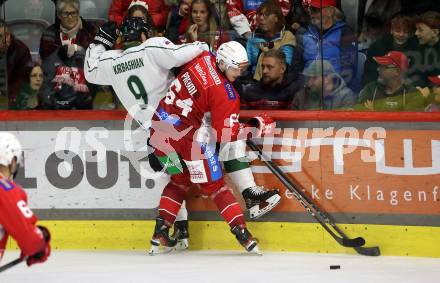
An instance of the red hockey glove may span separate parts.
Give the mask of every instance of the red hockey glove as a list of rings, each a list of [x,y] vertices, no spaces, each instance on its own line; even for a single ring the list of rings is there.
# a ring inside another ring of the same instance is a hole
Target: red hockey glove
[[[50,255],[51,251],[50,242],[51,236],[49,231],[46,227],[42,226],[37,226],[40,230],[41,231],[46,242],[46,244],[43,250],[35,254],[28,257],[26,261],[27,265],[30,266],[36,263],[40,263],[45,262]]]
[[[261,113],[254,117],[249,120],[247,124],[249,126],[256,127],[257,129],[256,137],[261,137],[262,135],[266,135],[271,134],[274,130],[276,126],[276,124],[274,120],[265,113]]]

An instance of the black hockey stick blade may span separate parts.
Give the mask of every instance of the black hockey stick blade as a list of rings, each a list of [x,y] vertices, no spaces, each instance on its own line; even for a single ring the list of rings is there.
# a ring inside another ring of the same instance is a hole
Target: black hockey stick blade
[[[358,254],[368,256],[379,256],[381,255],[380,248],[376,246],[374,247],[356,247],[354,248]]]
[[[275,175],[283,184],[290,191],[295,195],[300,195],[298,196],[310,206],[312,201],[306,196],[302,193],[300,189],[285,175],[277,165],[267,159],[263,154],[262,150],[251,140],[247,140],[247,143],[251,149],[259,153],[259,157],[263,162]],[[358,237],[353,239],[349,238],[344,234],[340,232],[335,223],[332,224],[336,231],[340,233],[342,237],[340,237],[333,232],[324,222],[321,218],[316,215],[311,214],[331,236],[341,245],[345,247],[358,248],[364,245],[365,241],[362,237]],[[308,210],[306,206],[306,210]]]
[[[356,251],[358,254],[368,256],[380,256],[381,252],[380,253],[380,248],[377,246],[373,246],[375,247],[353,247]],[[343,231],[338,228],[340,227],[334,226],[334,229],[338,231],[338,233],[344,237],[344,238],[348,238]]]
[[[358,254],[368,256],[380,256],[381,252],[380,253],[380,248],[377,246],[373,246],[375,247],[353,247],[356,251]],[[332,227],[341,235],[345,238],[348,238],[344,232],[337,226],[336,225]]]
[[[361,237],[358,237],[353,239],[347,238],[342,238],[342,245],[346,247],[360,247],[364,245],[365,245],[365,239]]]
[[[26,260],[26,257],[22,257],[24,258],[18,258],[0,267],[0,272],[2,272],[9,269],[18,264]]]

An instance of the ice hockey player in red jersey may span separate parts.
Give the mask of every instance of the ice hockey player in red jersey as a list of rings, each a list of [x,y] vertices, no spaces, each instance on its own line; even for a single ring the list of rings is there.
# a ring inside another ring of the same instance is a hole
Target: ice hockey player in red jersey
[[[192,60],[204,50],[208,50],[203,43],[195,43],[180,45],[174,45],[168,39],[161,37],[151,37],[152,32],[149,24],[138,18],[126,18],[120,29],[120,34],[126,45],[132,47],[124,50],[111,50],[117,37],[116,24],[109,22],[103,25],[92,43],[87,50],[84,70],[86,78],[91,83],[106,85],[111,84],[122,103],[132,116],[142,125],[149,125],[154,111],[162,98],[166,95],[168,87],[175,78],[168,72],[171,67],[180,66]],[[244,140],[231,143],[228,143],[229,149],[224,160],[224,165],[228,176],[243,196],[251,219],[259,218],[273,209],[282,200],[278,190],[267,190],[263,187],[256,184],[248,162],[240,162],[246,155],[245,150],[246,146]],[[175,248],[188,247],[188,229],[187,212],[183,205],[174,226],[174,232],[179,231],[180,235],[178,244]],[[121,66],[126,66],[128,62],[138,62],[141,55],[142,66],[121,69]],[[206,128],[210,127],[210,123],[205,123]],[[147,102],[148,107],[144,107]]]
[[[25,258],[28,266],[46,261],[50,254],[50,234],[48,229],[42,226],[36,225],[37,218],[27,205],[27,196],[23,189],[13,181],[18,169],[22,162],[23,156],[21,146],[15,136],[10,133],[4,132],[0,132],[0,260],[3,255],[9,236],[15,239],[21,251],[21,257]]]
[[[191,183],[198,184],[204,194],[213,200],[223,218],[231,226],[231,231],[239,242],[248,252],[259,252],[257,243],[247,228],[242,211],[231,190],[224,181],[222,169],[218,156],[218,144],[223,144],[248,137],[244,134],[248,128],[238,122],[240,104],[239,97],[232,84],[247,66],[248,60],[245,48],[237,42],[231,41],[220,45],[215,58],[210,52],[204,52],[185,66],[171,85],[165,98],[161,100],[152,121],[152,130],[150,143],[155,149],[154,154],[157,158],[159,165],[164,167],[171,176],[171,181],[163,190],[159,206],[159,215],[156,219],[156,227],[151,241],[152,247],[149,253],[156,254],[161,246],[166,249],[174,246],[177,241],[169,236],[169,229],[175,220],[176,215]],[[262,114],[253,120],[257,122],[253,132],[258,136],[271,132],[274,127],[273,120]],[[211,124],[210,133],[206,134],[204,124]]]

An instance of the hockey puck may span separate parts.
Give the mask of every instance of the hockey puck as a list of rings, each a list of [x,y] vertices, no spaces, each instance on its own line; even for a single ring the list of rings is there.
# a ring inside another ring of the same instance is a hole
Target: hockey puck
[[[331,270],[340,269],[340,265],[330,265],[330,268]]]

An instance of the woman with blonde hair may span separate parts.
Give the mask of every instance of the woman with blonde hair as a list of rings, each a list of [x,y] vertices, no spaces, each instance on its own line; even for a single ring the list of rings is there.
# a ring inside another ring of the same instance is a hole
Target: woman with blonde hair
[[[208,0],[194,0],[191,5],[190,14],[190,25],[183,37],[179,38],[181,42],[189,42],[200,41],[208,43],[210,47],[211,51],[216,51],[221,43],[226,42],[230,40],[228,34],[224,31],[222,31],[218,24],[218,16],[214,7],[212,3]]]

